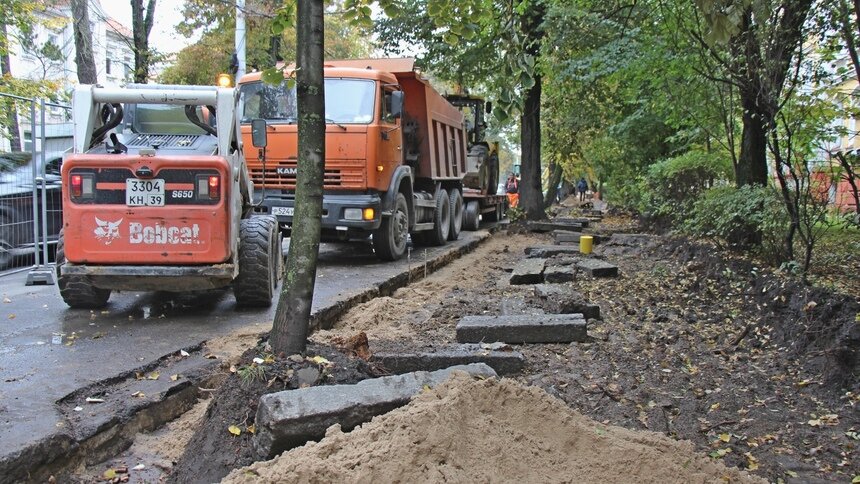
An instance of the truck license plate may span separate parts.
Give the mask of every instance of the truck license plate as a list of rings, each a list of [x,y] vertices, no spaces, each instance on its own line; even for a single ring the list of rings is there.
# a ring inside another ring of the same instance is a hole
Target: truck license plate
[[[294,208],[292,207],[272,207],[272,214],[278,216],[276,215],[287,216],[293,216],[294,214]]]
[[[165,202],[165,183],[163,179],[153,179],[145,180],[132,178],[126,180],[126,202],[127,206],[164,206]]]

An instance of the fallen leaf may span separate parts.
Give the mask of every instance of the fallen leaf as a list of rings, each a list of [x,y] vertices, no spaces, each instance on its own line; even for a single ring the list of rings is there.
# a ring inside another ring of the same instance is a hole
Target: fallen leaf
[[[180,350],[180,355],[183,357],[187,357],[191,355],[186,351],[184,350]]]
[[[274,355],[269,354],[269,355],[266,356],[264,360],[264,363],[269,364],[271,364],[275,362],[275,360]]]
[[[93,340],[96,340],[106,336],[106,333],[104,332],[96,332],[92,337]]]
[[[723,448],[710,453],[709,456],[713,458],[721,458],[732,451],[732,449],[730,448]]]
[[[803,307],[803,311],[806,312],[808,312],[814,309],[817,305],[818,304],[814,301],[810,301]]]
[[[79,406],[76,406],[74,409],[74,411],[79,412],[83,410],[83,408]]]
[[[117,477],[117,474],[115,470],[111,468],[111,469],[106,470],[103,474],[103,478],[106,479],[113,479]]]
[[[209,359],[217,359],[217,356],[210,353],[209,353],[205,355],[204,354],[204,358]]]
[[[331,362],[325,358],[321,356],[315,356],[311,358],[308,359],[311,361],[316,364],[321,365],[331,365]]]
[[[730,434],[726,433],[723,433],[719,435],[719,440],[720,440],[726,443],[730,442],[731,438]]]
[[[145,379],[145,375],[143,373],[139,372],[135,372],[135,376],[136,380],[143,380]]]
[[[809,426],[818,427],[822,426],[822,421],[819,419],[812,419],[807,422]]]
[[[3,303],[7,303],[7,304],[12,302],[8,297],[4,297],[3,302]]]
[[[261,358],[257,357],[252,360],[255,364],[259,365],[263,364],[265,360]]]
[[[714,411],[720,408],[720,403],[715,403],[710,406],[709,411]]]
[[[791,477],[796,478],[798,477],[798,474],[796,472],[788,470],[787,471],[786,469],[785,474]]]
[[[91,397],[87,397],[86,400],[87,403],[104,403],[105,400],[100,398]]]
[[[160,375],[159,372],[155,372],[155,371],[147,375],[147,379],[152,380],[158,380]]]
[[[141,391],[136,391],[138,392],[134,392],[131,396],[133,397],[140,398],[145,398],[145,394]]]
[[[746,456],[747,460],[747,470],[752,471],[758,470],[759,466],[758,461],[750,452],[746,452],[744,455]]]
[[[236,436],[240,435],[242,431],[239,427],[235,425],[232,425],[228,427],[228,431],[232,434]]]
[[[9,314],[8,319],[13,320],[17,317],[16,316],[15,314]]]
[[[175,375],[171,375],[170,378],[171,381],[177,381],[179,379],[180,375],[176,374]]]
[[[860,475],[858,475],[854,477],[851,482],[852,484],[856,484],[860,483]]]
[[[255,434],[255,425],[253,424],[247,427],[246,426],[246,431],[250,433],[251,434]]]
[[[231,365],[229,369],[230,373],[236,373],[237,371],[237,369],[235,365]]]
[[[131,469],[137,471],[145,469],[145,465],[141,463]]]

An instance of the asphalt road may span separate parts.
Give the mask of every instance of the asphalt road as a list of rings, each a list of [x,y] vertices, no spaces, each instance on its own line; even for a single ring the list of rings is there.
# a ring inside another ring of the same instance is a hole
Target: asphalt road
[[[259,310],[237,309],[231,290],[222,290],[193,295],[180,295],[168,293],[113,293],[105,310],[70,310],[61,299],[56,286],[25,286],[26,273],[0,277],[0,431],[0,457],[25,447],[54,432],[62,420],[54,402],[78,388],[136,368],[165,355],[241,328],[262,332],[270,330],[275,307]],[[411,259],[392,263],[382,263],[375,258],[369,244],[323,244],[315,292],[314,310],[345,300],[404,271],[408,266],[415,267],[423,264],[424,248],[413,251]],[[463,232],[459,241],[441,248],[426,249],[429,258],[455,247],[468,244],[484,232]]]

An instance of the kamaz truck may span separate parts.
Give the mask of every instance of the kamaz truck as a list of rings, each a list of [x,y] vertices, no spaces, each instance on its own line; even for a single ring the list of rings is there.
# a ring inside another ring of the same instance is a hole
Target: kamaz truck
[[[408,240],[420,245],[442,245],[458,238],[464,221],[464,179],[469,180],[470,143],[467,137],[469,129],[460,110],[436,91],[415,67],[414,59],[365,59],[326,62],[324,72],[326,135],[322,236],[323,241],[372,240],[375,253],[382,260],[397,260],[406,254]],[[295,187],[297,176],[297,119],[295,86],[289,80],[295,73],[289,68],[284,70],[285,81],[278,86],[261,82],[260,73],[247,74],[239,82],[239,114],[249,172],[253,184],[258,213],[274,215],[287,233],[294,223]],[[252,124],[265,120],[266,148],[252,148]],[[495,195],[485,189],[481,196]]]

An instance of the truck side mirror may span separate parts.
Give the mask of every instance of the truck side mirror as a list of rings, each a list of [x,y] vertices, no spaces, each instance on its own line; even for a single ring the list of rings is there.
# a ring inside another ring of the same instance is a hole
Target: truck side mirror
[[[489,101],[487,101],[485,105],[485,110],[486,114],[491,114],[492,112],[492,103]]]
[[[251,121],[251,125],[252,145],[257,148],[265,148],[267,145],[267,125],[266,120],[257,118]]]
[[[397,119],[402,117],[404,97],[404,93],[401,91],[393,91],[391,94],[391,109],[390,113],[393,118]]]

